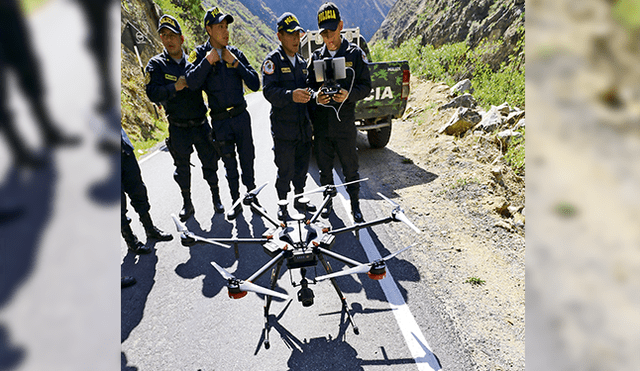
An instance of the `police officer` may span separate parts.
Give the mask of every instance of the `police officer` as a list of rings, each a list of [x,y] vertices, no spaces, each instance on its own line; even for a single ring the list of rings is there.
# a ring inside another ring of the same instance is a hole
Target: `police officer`
[[[158,30],[165,49],[162,53],[151,58],[146,67],[146,92],[150,100],[162,104],[166,111],[169,123],[169,137],[167,141],[167,146],[173,158],[176,169],[174,173],[174,179],[180,188],[183,199],[183,207],[179,214],[180,219],[184,221],[194,214],[194,208],[191,200],[190,183],[191,185],[190,159],[194,145],[201,161],[203,176],[209,185],[212,195],[214,209],[216,213],[224,213],[224,208],[220,200],[217,173],[219,156],[212,141],[212,133],[208,122],[201,88],[187,85],[185,73],[188,64],[186,56],[181,47],[184,41],[180,26],[175,17],[164,15],[160,18]]]
[[[280,200],[286,200],[287,194],[290,190],[290,183],[293,183],[295,195],[303,192],[311,154],[312,129],[306,103],[310,101],[311,95],[306,88],[307,71],[306,62],[297,52],[300,44],[300,34],[303,30],[296,17],[292,13],[286,12],[279,17],[277,23],[277,36],[281,43],[280,47],[268,54],[262,66],[263,93],[265,97],[272,105],[270,114],[271,124],[271,131],[274,142],[274,157],[278,171],[275,186]],[[282,204],[278,211],[278,219],[284,220],[287,214],[286,205]],[[307,204],[307,210],[314,212],[317,208],[311,204]],[[294,205],[299,210],[302,206],[296,197]]]
[[[233,17],[222,12],[217,6],[207,11],[204,18],[204,25],[209,38],[205,44],[197,46],[189,58],[190,65],[186,74],[186,81],[191,88],[203,88],[207,94],[212,126],[217,140],[220,144],[231,196],[234,203],[239,199],[239,176],[236,158],[236,146],[242,172],[242,182],[249,191],[255,189],[254,166],[255,153],[251,128],[251,121],[244,96],[243,81],[250,90],[257,91],[260,87],[259,76],[239,49],[228,45],[229,37],[228,25],[234,21]],[[229,220],[235,219],[241,211],[240,203],[226,214]]]
[[[148,199],[146,187],[141,176],[141,172],[137,161],[134,154],[134,148],[124,130],[121,127],[121,233],[130,251],[136,254],[145,254],[151,252],[151,247],[146,246],[140,242],[133,232],[130,226],[131,219],[126,216],[127,208],[126,195],[128,195],[134,210],[138,213],[148,239],[156,239],[160,241],[168,241],[173,239],[172,235],[164,232],[154,226],[149,212],[150,206]]]
[[[313,52],[309,66],[308,85],[318,93],[312,108],[311,117],[314,129],[314,143],[320,175],[320,181],[322,185],[333,184],[333,177],[332,173],[334,158],[336,153],[341,163],[344,177],[346,182],[354,181],[359,179],[356,145],[355,108],[356,102],[368,96],[371,90],[371,80],[365,54],[360,48],[341,37],[340,32],[343,26],[339,10],[333,2],[327,2],[320,7],[318,13],[318,26],[324,43],[322,47]],[[316,81],[313,61],[344,56],[346,68],[346,78],[337,81],[341,88],[336,94],[328,95],[321,88],[322,84]],[[359,183],[347,185],[347,191],[350,197],[352,212],[355,222],[362,222],[363,218],[359,205]],[[326,218],[333,208],[330,202],[322,211],[321,215]]]

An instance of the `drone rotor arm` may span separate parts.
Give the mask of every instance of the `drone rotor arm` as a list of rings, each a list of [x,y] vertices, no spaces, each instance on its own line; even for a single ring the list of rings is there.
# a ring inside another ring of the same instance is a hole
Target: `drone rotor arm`
[[[400,206],[398,204],[392,200],[388,198],[379,192],[377,194],[393,206],[396,207]]]
[[[175,214],[171,214],[171,216],[176,226],[178,232],[183,233],[189,233],[188,229],[186,227],[179,219]]]
[[[220,266],[214,261],[212,261],[211,264],[222,276],[223,278],[227,280],[232,280],[236,278],[230,273]]]
[[[393,258],[399,254],[405,251],[413,246],[414,245],[410,245],[397,251],[383,258],[382,257],[382,261],[387,261]]]
[[[265,183],[251,191],[248,193],[254,196],[256,196],[260,193],[262,189],[268,185],[268,182],[265,182]]]
[[[290,296],[276,291],[265,288],[248,281],[241,281],[239,285],[240,290],[244,291],[248,291],[271,296],[277,297],[285,300],[290,299]]]
[[[408,218],[401,209],[399,211],[395,213],[395,218],[408,226],[412,229],[417,233],[421,233],[421,232]]]
[[[320,281],[337,277],[354,274],[361,273],[367,273],[371,268],[372,263],[366,263],[368,264],[363,264],[344,270],[325,275],[319,276],[315,278],[318,281]]]

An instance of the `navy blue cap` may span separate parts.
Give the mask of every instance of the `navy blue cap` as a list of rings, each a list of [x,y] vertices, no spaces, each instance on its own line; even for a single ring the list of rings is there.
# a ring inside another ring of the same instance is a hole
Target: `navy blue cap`
[[[278,32],[283,30],[288,33],[293,33],[298,31],[303,31],[303,29],[299,24],[299,22],[295,15],[289,12],[285,12],[278,18],[277,23],[277,30]]]
[[[218,24],[222,22],[222,21],[226,19],[228,24],[233,23],[234,19],[231,15],[225,14],[217,7],[213,7],[206,12],[204,19],[204,27],[208,26]]]
[[[332,2],[326,2],[319,8],[318,13],[318,23],[319,31],[322,32],[325,30],[329,30],[334,31],[336,30],[341,20],[340,13],[336,5]]]
[[[177,34],[181,35],[182,34],[180,25],[179,24],[177,20],[173,17],[165,14],[161,17],[159,21],[158,31],[159,33],[162,28],[166,28]]]

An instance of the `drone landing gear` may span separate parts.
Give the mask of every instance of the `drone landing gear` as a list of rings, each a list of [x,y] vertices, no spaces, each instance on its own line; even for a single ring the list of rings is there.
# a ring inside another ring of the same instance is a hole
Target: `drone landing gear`
[[[264,329],[265,339],[264,343],[265,349],[269,349],[270,345],[269,334],[271,326],[269,324],[269,311],[272,300],[272,298],[269,294],[265,296],[264,315]],[[280,272],[284,260],[279,260],[276,266],[272,271],[270,287],[272,291],[275,288]]]
[[[331,282],[339,297],[342,303],[342,306],[348,317],[349,321],[353,327],[353,330],[356,335],[359,335],[359,330],[349,310],[349,306],[342,292],[336,282],[335,278],[331,278]],[[325,270],[330,275],[333,271],[329,264],[326,260],[323,255],[319,254],[318,253],[318,257]]]

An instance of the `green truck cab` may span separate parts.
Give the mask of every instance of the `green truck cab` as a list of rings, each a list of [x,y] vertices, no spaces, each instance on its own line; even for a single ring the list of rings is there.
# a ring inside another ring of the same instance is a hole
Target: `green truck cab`
[[[390,62],[369,62],[369,67],[372,83],[371,94],[366,98],[358,102],[356,106],[356,126],[358,130],[366,132],[371,148],[383,148],[389,142],[392,126],[392,120],[402,117],[406,108],[409,93],[410,69],[407,61],[392,61]],[[307,61],[313,51],[322,46],[323,42],[322,38],[317,30],[313,31],[307,30],[300,43],[300,53]],[[366,53],[367,59],[371,60],[369,51],[366,41],[357,28],[342,29],[341,34],[344,38],[357,45]]]

